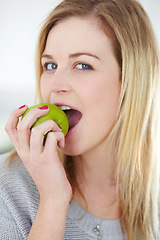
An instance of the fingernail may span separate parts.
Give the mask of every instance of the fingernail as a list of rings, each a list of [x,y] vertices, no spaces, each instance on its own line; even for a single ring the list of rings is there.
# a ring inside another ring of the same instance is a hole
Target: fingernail
[[[62,127],[58,125],[58,126],[60,129],[61,131],[62,129]]]
[[[45,110],[49,108],[47,107],[49,106],[45,105],[41,107],[38,108],[41,110]]]
[[[21,109],[25,107],[27,105],[23,105],[18,108]]]

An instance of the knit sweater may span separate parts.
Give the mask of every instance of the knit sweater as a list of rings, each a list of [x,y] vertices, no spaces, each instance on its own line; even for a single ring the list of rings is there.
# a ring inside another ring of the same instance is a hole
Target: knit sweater
[[[22,240],[26,239],[32,226],[38,208],[39,200],[39,194],[36,186],[27,171],[17,155],[11,165],[7,168],[5,165],[5,160],[8,154],[0,155],[0,240]],[[122,240],[123,236],[119,220],[103,220],[92,215],[81,208],[74,199],[69,206],[66,221],[65,234],[64,239],[67,240],[108,240]]]

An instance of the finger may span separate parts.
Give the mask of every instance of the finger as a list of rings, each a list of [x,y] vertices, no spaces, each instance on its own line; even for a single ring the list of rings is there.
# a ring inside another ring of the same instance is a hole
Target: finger
[[[17,127],[19,120],[19,116],[20,118],[25,111],[26,111],[27,107],[27,105],[24,105],[18,109],[16,109],[13,111],[12,112],[5,127],[5,129],[8,135],[15,146],[15,147],[18,146],[18,142]]]
[[[53,121],[52,120],[48,120],[44,122],[33,128],[32,128],[31,132],[30,143],[30,150],[35,152],[35,150],[38,154],[42,152],[44,148],[44,139],[49,132],[54,132],[54,133],[62,131],[60,127]]]
[[[46,144],[45,142],[44,152],[48,152],[46,153],[51,154],[53,155],[56,151],[57,153],[57,145],[60,148],[64,148],[65,144],[65,140],[63,132],[49,132],[47,135]]]
[[[49,110],[49,108],[45,109],[39,108],[34,108],[30,110],[24,117],[20,123],[22,128],[25,127],[29,128],[30,129],[35,122],[36,122],[38,118],[47,114]]]
[[[48,114],[47,113],[49,109],[42,110],[37,108],[35,108],[31,110],[30,111],[19,123],[17,127],[18,131],[18,140],[21,148],[28,152],[30,149],[30,143],[31,129],[32,125],[36,122],[38,118],[46,114]]]

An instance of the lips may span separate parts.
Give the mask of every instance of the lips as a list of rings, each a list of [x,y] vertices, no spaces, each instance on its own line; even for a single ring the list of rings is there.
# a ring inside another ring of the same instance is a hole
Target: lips
[[[70,130],[78,124],[78,123],[82,117],[82,113],[76,109],[74,109],[67,105],[56,105],[63,110],[67,116],[69,123],[69,130]]]

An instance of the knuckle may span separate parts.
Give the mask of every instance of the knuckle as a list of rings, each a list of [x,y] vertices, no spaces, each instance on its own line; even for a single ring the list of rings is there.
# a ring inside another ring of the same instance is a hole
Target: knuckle
[[[57,141],[56,138],[56,134],[54,132],[50,131],[47,133],[47,136],[48,140],[51,139],[53,139],[51,140],[56,142]]]
[[[55,122],[53,120],[49,119],[44,122],[48,125],[48,126],[51,130],[55,125]]]
[[[64,138],[64,133],[62,132],[58,132],[58,133],[60,137],[60,138]]]
[[[8,134],[14,130],[16,129],[10,124],[12,123],[8,122],[4,128],[5,130]]]
[[[7,123],[5,127],[6,128],[4,128],[7,133],[9,131],[9,127]]]
[[[28,132],[28,128],[23,125],[25,124],[20,124],[20,122],[17,126],[17,128],[18,132],[22,132],[23,133]]]
[[[24,131],[24,129],[23,124],[18,124],[17,126],[17,130],[20,131]]]
[[[31,129],[32,135],[37,135],[40,131],[41,128],[39,126],[35,126],[37,127],[34,127]]]
[[[55,139],[55,133],[51,131],[50,130],[47,134],[47,138],[48,136],[53,138],[54,137]]]

